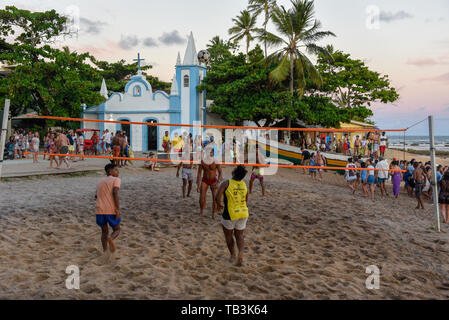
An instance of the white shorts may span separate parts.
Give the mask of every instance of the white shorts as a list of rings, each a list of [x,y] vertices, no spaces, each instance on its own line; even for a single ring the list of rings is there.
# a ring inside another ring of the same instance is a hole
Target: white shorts
[[[222,218],[221,222],[225,229],[226,228],[228,230],[244,230],[246,227],[246,225],[248,218],[244,218],[235,220],[226,220]]]
[[[189,181],[193,181],[193,169],[182,168],[182,179],[188,180]]]
[[[356,175],[352,176],[349,176],[348,174],[347,179],[346,177],[347,182],[351,182],[357,180],[357,176]]]

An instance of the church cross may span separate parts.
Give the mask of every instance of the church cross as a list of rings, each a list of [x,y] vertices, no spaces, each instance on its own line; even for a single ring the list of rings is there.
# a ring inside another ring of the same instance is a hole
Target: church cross
[[[141,74],[141,61],[143,61],[146,59],[141,59],[140,57],[140,53],[138,53],[138,57],[137,59],[133,59],[133,61],[137,61],[138,65],[138,73]]]

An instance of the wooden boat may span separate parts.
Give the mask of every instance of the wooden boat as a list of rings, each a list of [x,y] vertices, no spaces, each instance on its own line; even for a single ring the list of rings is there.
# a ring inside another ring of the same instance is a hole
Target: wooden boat
[[[267,144],[266,140],[262,138],[258,138],[259,148],[270,158],[277,158],[288,161],[295,165],[302,165],[303,161],[302,150],[298,147],[280,143],[277,143],[277,147],[271,146]],[[326,152],[321,152],[326,159],[326,165],[330,167],[338,167],[345,168],[348,163],[348,156]],[[250,143],[253,147],[256,143],[256,140],[250,140]],[[311,154],[317,151],[308,149]],[[343,170],[334,170],[343,173]]]

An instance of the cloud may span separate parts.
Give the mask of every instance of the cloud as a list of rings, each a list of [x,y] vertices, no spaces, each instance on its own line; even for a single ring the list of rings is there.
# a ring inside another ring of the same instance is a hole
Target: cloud
[[[420,79],[420,81],[427,81],[444,82],[449,82],[449,73],[446,73],[441,75],[433,77],[425,78]]]
[[[178,31],[176,30],[171,31],[173,32],[167,32],[169,33],[164,32],[163,34],[159,39],[161,42],[167,45],[180,44],[184,44],[186,41],[186,39],[180,36]]]
[[[143,40],[143,45],[147,47],[157,47],[158,45],[158,44],[153,38],[149,37],[148,37]]]
[[[80,20],[80,30],[83,32],[96,35],[100,33],[105,25],[107,25],[106,23],[99,21],[95,21],[85,18],[81,17]]]
[[[392,12],[381,11],[380,14],[379,18],[380,20],[381,21],[389,23],[394,21],[408,19],[414,17],[411,14],[403,10],[401,10],[394,13]]]
[[[407,62],[407,64],[421,67],[424,66],[444,65],[448,65],[449,64],[449,60],[445,57],[439,57],[438,59],[432,58],[425,58],[409,59]]]
[[[119,44],[120,48],[124,49],[125,50],[129,50],[137,46],[139,42],[138,38],[134,35],[130,36],[125,36],[121,35],[121,39],[118,44]]]

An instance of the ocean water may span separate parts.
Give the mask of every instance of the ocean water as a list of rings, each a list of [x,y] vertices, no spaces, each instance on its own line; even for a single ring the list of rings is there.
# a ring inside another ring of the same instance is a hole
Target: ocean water
[[[424,150],[429,150],[430,141],[429,140],[429,136],[409,136],[405,135],[405,149]],[[449,136],[435,136],[435,146],[436,150],[443,151],[449,151]],[[389,147],[402,150],[404,147],[404,136],[389,136]]]

